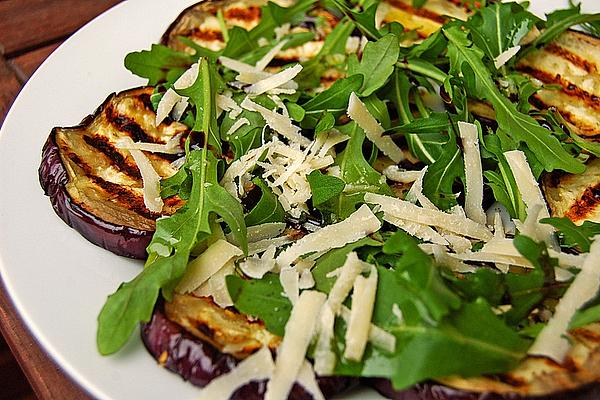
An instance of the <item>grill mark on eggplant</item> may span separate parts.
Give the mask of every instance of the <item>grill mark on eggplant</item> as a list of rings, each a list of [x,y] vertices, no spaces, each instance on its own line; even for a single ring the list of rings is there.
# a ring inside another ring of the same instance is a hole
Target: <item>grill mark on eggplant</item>
[[[152,103],[150,94],[146,93],[143,93],[134,98],[138,101],[138,102],[142,104],[147,111],[155,112],[154,107]]]
[[[107,138],[98,135],[90,136],[84,135],[83,138],[86,143],[110,159],[111,162],[116,168],[130,177],[136,179],[142,179],[141,175],[137,166],[129,163],[125,157],[109,142]]]
[[[189,35],[192,37],[202,41],[224,41],[223,36],[221,31],[215,30],[211,30],[195,28],[190,31]]]
[[[594,132],[595,128],[576,117],[571,113],[563,109],[558,110],[563,118],[568,122],[574,125],[580,129],[584,134],[586,139],[592,139],[593,142],[595,137],[600,136],[600,135],[596,134],[590,134],[590,132]],[[544,109],[557,108],[550,105],[543,101],[538,95],[534,94],[530,99],[530,103],[535,107],[539,109]]]
[[[510,373],[504,373],[506,374],[501,374],[497,375],[498,380],[503,383],[509,385],[513,387],[522,387],[527,385],[528,383],[522,378],[516,376]]]
[[[600,182],[592,186],[587,187],[583,193],[569,209],[565,214],[565,216],[574,221],[585,220],[587,216],[593,213],[594,209],[600,205]]]
[[[446,22],[446,19],[442,16],[436,13],[431,11],[424,8],[416,8],[409,5],[398,0],[388,0],[387,2],[393,6],[414,15],[422,17],[428,19],[437,23],[442,24]]]
[[[249,8],[233,7],[228,9],[224,11],[224,17],[227,21],[227,19],[233,19],[247,21],[245,22],[258,21],[261,17],[261,11],[259,7],[253,6],[247,7]]]
[[[106,109],[105,114],[108,122],[121,132],[125,133],[129,136],[136,142],[156,143],[155,139],[151,136],[147,134],[141,126],[137,122],[130,118],[117,112],[111,103]]]
[[[564,59],[585,70],[589,73],[597,72],[597,68],[595,64],[573,53],[561,46],[555,43],[550,43],[544,47],[544,50],[556,55]]]
[[[96,176],[89,176],[90,179],[99,187],[106,192],[114,197],[119,203],[119,204],[136,213],[149,219],[157,219],[160,215],[160,214],[149,211],[144,204],[143,197],[138,195],[128,188],[118,184],[107,181],[100,177]]]
[[[92,169],[88,164],[79,157],[76,153],[72,152],[68,152],[66,155],[68,159],[76,165],[83,170],[86,175],[90,175],[93,174]]]
[[[547,84],[555,84],[559,85],[563,88],[563,92],[570,96],[579,98],[584,101],[587,106],[595,109],[600,110],[600,98],[592,94],[570,82],[559,74],[553,75],[552,73],[529,66],[526,65],[516,66],[519,71],[527,74]]]

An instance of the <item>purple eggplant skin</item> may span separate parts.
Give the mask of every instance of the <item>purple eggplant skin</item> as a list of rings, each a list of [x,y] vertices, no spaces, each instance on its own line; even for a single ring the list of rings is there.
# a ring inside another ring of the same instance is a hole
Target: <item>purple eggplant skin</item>
[[[453,388],[434,382],[427,382],[418,384],[408,389],[398,391],[393,388],[390,380],[379,378],[371,378],[363,381],[375,389],[381,394],[386,397],[395,400],[567,400],[595,400],[600,399],[600,383],[594,383],[586,385],[576,390],[559,392],[543,396],[523,396],[519,394],[513,393],[502,394],[490,392],[471,392]]]
[[[69,195],[66,188],[68,181],[67,172],[62,162],[58,147],[54,139],[55,135],[54,129],[45,144],[42,151],[42,160],[38,171],[40,183],[46,195],[50,198],[53,209],[62,220],[91,242],[118,255],[138,259],[143,259],[147,257],[146,248],[150,242],[154,232],[111,224],[96,217],[74,202]]]
[[[191,335],[181,327],[167,318],[159,305],[154,312],[150,321],[142,326],[141,333],[142,339],[147,349],[160,364],[171,371],[177,373],[185,380],[199,387],[204,387],[213,379],[233,369],[241,361],[232,356],[221,352],[211,345]],[[331,397],[357,385],[359,379],[344,377],[318,377],[317,381],[325,397]],[[232,395],[231,400],[262,400],[266,389],[266,381],[254,381],[241,387]],[[288,399],[292,400],[309,400],[313,397],[305,391],[299,384],[294,384]]]

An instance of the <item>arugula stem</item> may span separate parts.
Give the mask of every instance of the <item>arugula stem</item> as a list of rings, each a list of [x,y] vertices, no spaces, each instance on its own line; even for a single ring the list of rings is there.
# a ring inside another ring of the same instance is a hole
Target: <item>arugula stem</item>
[[[418,89],[416,89],[414,97],[414,100],[418,110],[421,115],[426,118],[430,116],[430,112],[429,111],[425,105],[422,97],[420,94]]]
[[[419,62],[415,60],[411,60],[407,61],[400,61],[396,63],[396,66],[402,69],[408,70],[430,78],[440,83],[442,83],[447,79],[448,75],[441,70],[430,63],[423,62]]]

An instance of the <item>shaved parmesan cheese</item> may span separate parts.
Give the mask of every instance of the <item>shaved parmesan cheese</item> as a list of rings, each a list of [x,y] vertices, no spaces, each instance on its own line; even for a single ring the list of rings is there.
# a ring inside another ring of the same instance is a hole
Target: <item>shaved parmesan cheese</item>
[[[178,134],[169,139],[168,143],[162,144],[156,143],[134,142],[129,138],[125,138],[120,140],[115,144],[118,149],[134,150],[138,150],[150,152],[169,154],[178,154],[184,152],[180,144],[183,134]]]
[[[345,341],[346,347],[344,353],[344,357],[349,360],[358,361],[362,359],[368,338],[371,325],[371,320],[376,296],[378,275],[376,269],[373,265],[368,279],[361,275],[357,276],[354,282],[352,301],[352,306],[345,336]]]
[[[156,115],[155,120],[155,127],[161,124],[168,116],[175,105],[179,103],[183,98],[183,97],[178,94],[170,87],[163,95],[157,107]]]
[[[524,203],[527,207],[527,214],[536,205],[540,205],[542,208],[538,215],[538,219],[551,217],[539,185],[535,179],[523,152],[518,150],[515,150],[504,153],[513,174],[518,188]],[[544,236],[545,242],[554,249],[558,251],[559,247],[554,234],[554,229],[551,225],[545,224],[538,224],[537,228]]]
[[[416,237],[422,240],[436,244],[443,245],[449,245],[448,241],[441,235],[429,226],[413,222],[407,221],[403,219],[390,215],[384,213],[384,220],[389,223],[398,227],[404,230],[411,235]]]
[[[173,87],[177,90],[181,90],[186,89],[190,87],[195,83],[198,78],[199,72],[199,62],[195,63],[187,70],[174,82]]]
[[[315,370],[320,376],[325,376],[333,374],[336,362],[336,356],[331,345],[334,335],[335,314],[330,305],[328,300],[322,307],[319,319],[318,336],[314,357],[315,365]]]
[[[300,274],[299,284],[299,288],[303,290],[311,288],[315,285],[315,281],[310,269],[304,269]]]
[[[261,349],[241,362],[234,368],[228,372],[217,377],[209,382],[199,393],[199,399],[203,400],[228,399],[241,387],[252,381],[259,381],[271,378],[274,369],[274,365],[270,351],[267,347],[262,347]]]
[[[484,262],[488,262],[498,264],[503,264],[517,266],[525,268],[533,268],[530,262],[525,257],[519,256],[514,256],[506,254],[500,254],[483,251],[472,252],[471,250],[460,254],[448,254],[451,256],[463,261]]]
[[[528,354],[541,355],[548,357],[560,363],[562,363],[570,347],[568,340],[564,337],[567,333],[569,324],[575,312],[596,295],[600,286],[600,252],[600,235],[595,237],[595,240],[590,249],[590,251],[579,273],[558,304],[554,314],[549,321],[545,328],[540,332],[531,348],[529,349]]]
[[[422,193],[423,187],[423,180],[428,168],[426,165],[421,171],[417,171],[416,178],[413,183],[406,196],[406,200],[412,203],[419,202],[422,207],[427,208],[433,210],[440,210]]]
[[[245,125],[249,125],[250,123],[248,119],[246,118],[240,118],[229,128],[225,135],[227,137],[231,136],[234,133],[243,126]]]
[[[469,219],[439,211],[419,207],[409,202],[397,198],[371,193],[365,194],[365,201],[369,203],[380,205],[384,213],[384,219],[386,215],[431,226],[435,226],[461,235],[483,240],[488,242],[492,237],[491,232],[483,225],[477,223]]]
[[[383,170],[383,174],[389,179],[396,182],[405,183],[410,183],[414,182],[422,176],[422,171],[414,171],[401,169],[396,165],[390,165]]]
[[[255,64],[255,68],[259,71],[263,71],[274,58],[288,42],[288,40],[283,40],[276,45]]]
[[[223,267],[216,272],[203,284],[193,292],[195,296],[204,297],[212,297],[216,304],[223,308],[229,307],[234,305],[233,301],[230,296],[226,283],[226,276],[235,274],[235,265],[233,260],[229,260]]]
[[[346,219],[338,223],[326,226],[318,231],[307,235],[293,244],[278,256],[277,261],[281,266],[290,265],[302,255],[314,252],[318,252],[332,249],[342,247],[348,243],[352,243],[378,230],[381,226],[379,219],[375,216],[367,205],[362,205],[357,211],[352,214]]]
[[[216,95],[216,102],[217,108],[226,111],[230,112],[229,116],[233,119],[237,118],[243,110],[232,98],[221,94]]]
[[[272,247],[278,248],[284,246],[293,242],[291,238],[286,235],[274,238],[261,240],[249,244],[248,251],[248,255],[253,255],[264,252]]]
[[[239,73],[255,73],[260,71],[256,67],[234,59],[224,56],[217,58],[221,64],[227,68]]]
[[[479,139],[477,126],[473,124],[459,121],[458,124],[459,131],[462,142],[466,183],[465,206],[465,210],[467,217],[483,225],[486,223],[486,216],[482,206],[483,200],[483,178],[481,158],[479,147]]]
[[[290,317],[285,326],[285,333],[277,352],[277,356],[272,377],[267,384],[265,396],[265,400],[278,400],[287,398],[293,384],[296,379],[305,360],[305,355],[313,335],[321,308],[326,299],[325,294],[314,291],[303,291],[292,310]]]
[[[180,120],[183,115],[189,104],[189,99],[184,97],[180,99],[180,100],[174,107],[172,113],[171,113],[173,120],[178,121]]]
[[[250,111],[258,112],[263,118],[268,126],[272,128],[276,132],[280,134],[292,142],[297,143],[304,147],[308,147],[312,142],[308,139],[300,134],[300,128],[293,125],[291,119],[268,109],[252,101],[247,97],[241,104],[242,107]]]
[[[342,304],[345,300],[353,286],[356,278],[363,270],[363,261],[360,260],[355,252],[351,252],[347,255],[346,260],[340,269],[339,274],[328,296],[327,304],[335,314],[339,312]]]
[[[314,370],[309,362],[305,360],[298,374],[297,381],[305,390],[310,395],[313,400],[326,400],[323,394],[321,391],[316,379]]]
[[[262,94],[268,92],[285,84],[292,82],[292,79],[295,78],[302,69],[302,65],[296,64],[294,67],[288,68],[282,71],[262,80],[255,83],[245,89],[247,93],[254,96]]]
[[[370,325],[368,336],[368,341],[375,346],[386,351],[391,352],[395,351],[395,336],[381,328],[371,323]],[[348,324],[350,317],[352,311],[345,306],[342,306],[340,314],[344,321]]]
[[[283,295],[289,299],[292,304],[295,304],[298,299],[299,295],[299,273],[296,268],[286,267],[281,270],[279,276],[280,282],[282,287],[284,291]]]
[[[402,150],[397,146],[389,136],[383,136],[384,130],[374,117],[369,112],[365,105],[353,91],[350,96],[347,113],[350,118],[358,124],[360,128],[364,130],[367,137],[379,149],[388,157],[393,161],[397,163],[403,160],[404,158]]]
[[[164,204],[160,194],[160,182],[161,178],[154,168],[150,161],[142,151],[133,149],[134,145],[132,138],[127,137],[122,140],[130,149],[129,151],[139,170],[142,178],[143,188],[143,197],[146,208],[152,212],[157,213],[161,213]]]
[[[229,260],[243,255],[243,252],[237,247],[222,239],[219,239],[204,251],[200,256],[189,262],[185,273],[175,290],[180,293],[187,293],[193,291],[205,282],[225,265]]]
[[[517,45],[506,50],[497,56],[494,60],[494,66],[498,69],[504,65],[513,57],[517,54],[521,47],[520,45]]]

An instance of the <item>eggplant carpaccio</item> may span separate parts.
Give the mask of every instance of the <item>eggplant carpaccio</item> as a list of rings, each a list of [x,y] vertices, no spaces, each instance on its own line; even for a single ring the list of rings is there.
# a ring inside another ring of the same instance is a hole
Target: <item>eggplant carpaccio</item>
[[[167,317],[163,306],[158,306],[153,315],[151,321],[142,327],[142,338],[146,347],[159,363],[166,368],[178,374],[191,383],[201,387],[205,386],[213,379],[234,369],[242,358],[222,352],[212,344],[193,335]],[[342,377],[317,377],[317,381],[322,392],[327,398],[343,392],[358,384],[358,380],[354,378]],[[266,381],[260,381],[247,384],[239,388],[232,396],[231,400],[257,400],[262,399],[266,389]],[[288,398],[292,400],[299,400],[309,399],[313,397],[297,382],[293,387]],[[225,332],[228,328],[227,321],[237,324],[231,321],[236,318],[234,312],[227,316],[227,310],[220,310],[222,324],[218,329]],[[194,298],[192,302],[211,304],[210,299]],[[198,327],[209,333],[210,329],[197,320]],[[251,327],[247,331],[263,329],[258,322],[255,328]],[[221,335],[212,333],[213,338]],[[233,332],[240,327],[233,326]]]
[[[139,170],[128,151],[117,148],[117,142],[124,137],[148,143],[164,144],[178,135],[182,137],[188,130],[187,126],[177,122],[164,123],[157,127],[153,126],[155,115],[150,100],[153,88],[147,87],[110,95],[94,114],[87,117],[78,126],[53,129],[43,149],[39,175],[42,188],[50,198],[53,208],[62,219],[91,242],[119,255],[141,259],[146,258],[146,248],[150,241],[155,228],[155,221],[161,214],[152,212],[144,205],[142,177]],[[171,164],[177,156],[158,153],[148,153],[150,161],[160,176],[168,177],[177,171]],[[170,215],[183,204],[179,198],[166,199],[162,214]]]

